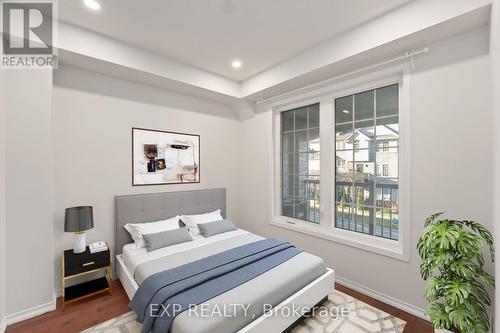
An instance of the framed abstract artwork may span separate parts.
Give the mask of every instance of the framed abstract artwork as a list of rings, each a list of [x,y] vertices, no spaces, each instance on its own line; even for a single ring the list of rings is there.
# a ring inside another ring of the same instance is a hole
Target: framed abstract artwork
[[[195,183],[200,183],[200,136],[198,135],[157,130],[140,128],[132,128],[132,186],[176,184]]]

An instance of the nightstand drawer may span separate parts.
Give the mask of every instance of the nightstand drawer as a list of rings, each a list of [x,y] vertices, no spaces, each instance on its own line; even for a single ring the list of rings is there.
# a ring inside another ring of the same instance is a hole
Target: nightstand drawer
[[[109,250],[93,254],[92,255],[87,247],[86,252],[79,254],[74,254],[71,250],[65,251],[64,256],[64,276],[66,277],[94,270],[96,269],[108,267],[110,264],[110,257]]]

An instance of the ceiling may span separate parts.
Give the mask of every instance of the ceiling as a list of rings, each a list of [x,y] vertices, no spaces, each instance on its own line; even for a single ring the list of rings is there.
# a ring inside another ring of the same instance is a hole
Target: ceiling
[[[155,0],[143,1],[121,0],[99,0],[102,8],[99,12],[94,12],[87,8],[79,1],[59,1],[59,11],[60,19],[77,26],[163,55],[192,66],[241,82],[294,56],[336,35],[372,19],[413,0],[176,0]],[[230,62],[236,58],[240,59],[244,65],[239,69],[233,69]]]

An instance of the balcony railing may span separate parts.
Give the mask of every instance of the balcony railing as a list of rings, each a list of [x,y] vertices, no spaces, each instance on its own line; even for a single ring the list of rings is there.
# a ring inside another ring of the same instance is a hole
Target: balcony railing
[[[394,240],[398,240],[398,198],[393,196],[394,190],[398,190],[398,186],[397,182],[389,183],[379,183],[360,181],[356,182],[344,181],[336,181],[336,187],[348,188],[350,190],[343,193],[344,197],[340,199],[337,192],[335,205],[333,210],[335,215],[335,227]],[[320,223],[320,181],[317,179],[304,179],[306,191],[303,198],[283,199],[283,205],[294,206],[292,217],[318,224]],[[375,188],[382,193],[382,197],[377,198],[375,194]],[[358,196],[360,189],[363,191],[362,196]],[[369,193],[365,198],[364,191]]]
[[[372,181],[364,182],[336,181],[335,221],[335,227],[389,239],[398,240],[398,212],[398,199],[397,195],[398,185],[396,181],[376,182]],[[377,198],[376,191],[377,189],[381,196]],[[367,191],[368,195],[364,195]]]

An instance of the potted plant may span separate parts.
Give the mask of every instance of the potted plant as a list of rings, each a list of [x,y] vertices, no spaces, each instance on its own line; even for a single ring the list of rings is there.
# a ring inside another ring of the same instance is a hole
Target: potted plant
[[[487,308],[491,303],[490,297],[485,289],[485,284],[494,287],[494,278],[484,270],[484,261],[483,250],[485,246],[489,249],[491,261],[494,262],[494,250],[492,234],[480,224],[473,221],[463,220],[437,219],[444,213],[437,213],[430,216],[425,222],[425,229],[418,242],[417,248],[421,258],[420,272],[423,279],[429,281],[424,295],[429,303],[426,313],[436,329],[443,329],[458,333],[487,333],[490,329],[490,323]]]

